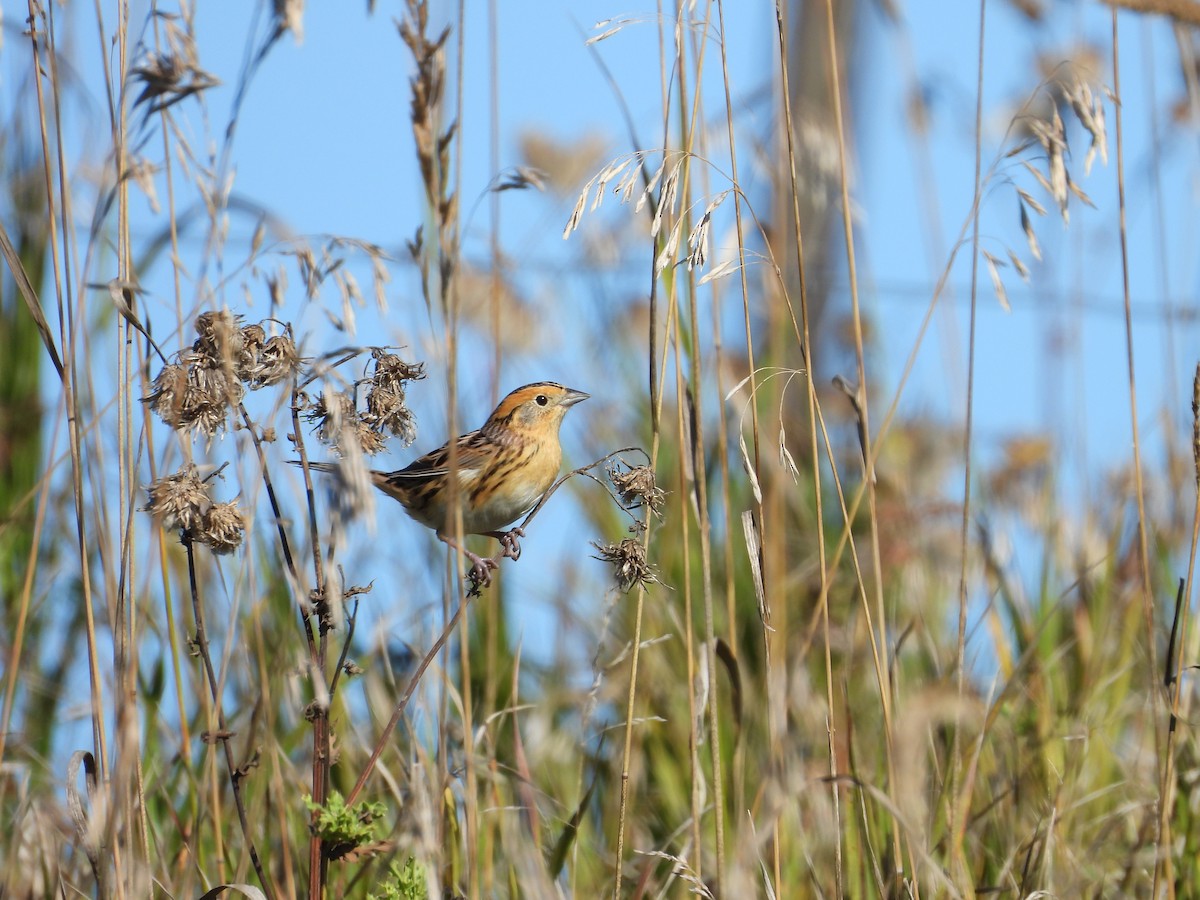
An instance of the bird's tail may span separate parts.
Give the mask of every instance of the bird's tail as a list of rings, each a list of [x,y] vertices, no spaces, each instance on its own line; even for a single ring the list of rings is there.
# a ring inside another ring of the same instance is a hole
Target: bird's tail
[[[333,473],[337,471],[338,465],[333,463],[309,461],[308,466],[309,470],[325,473]],[[289,463],[298,467],[303,467],[302,461],[298,460],[288,460]]]

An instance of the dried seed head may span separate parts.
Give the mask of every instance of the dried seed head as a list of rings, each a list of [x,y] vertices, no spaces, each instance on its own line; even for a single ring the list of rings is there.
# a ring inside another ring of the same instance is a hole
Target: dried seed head
[[[415,419],[411,411],[405,404],[405,396],[403,391],[397,391],[388,386],[373,386],[369,391],[367,397],[367,414],[365,419],[378,429],[385,430],[401,438],[406,447],[416,438]]]
[[[242,327],[241,334],[243,345],[244,352],[256,354],[260,351],[267,339],[266,332],[260,322]]]
[[[258,363],[260,354],[266,339],[265,329],[259,324],[246,325],[240,329],[239,351],[234,363],[235,373],[240,381],[250,382]]]
[[[287,336],[269,337],[262,323],[240,326],[240,318],[225,310],[200,314],[194,322],[198,337],[190,350],[182,352],[175,361],[165,366],[153,382],[151,392],[143,400],[169,425],[177,429],[193,429],[210,437],[226,426],[229,409],[238,407],[245,394],[243,382],[253,390],[282,381],[298,370],[301,359],[291,338]]]
[[[240,403],[245,391],[240,382],[223,368],[211,367],[201,364],[193,364],[188,370],[187,388],[185,392],[180,425],[175,427],[189,427],[210,437],[225,427],[229,408]]]
[[[277,335],[268,339],[256,356],[253,367],[242,373],[242,378],[252,390],[282,382],[293,374],[299,369],[301,358],[291,338],[284,335]]]
[[[166,54],[151,54],[141,64],[130,71],[132,76],[143,83],[143,90],[135,102],[135,106],[148,99],[175,92],[190,69],[188,61],[178,56]]]
[[[385,441],[384,436],[373,428],[362,419],[357,419],[355,429],[355,436],[363,453],[370,455],[378,454],[385,449]]]
[[[388,432],[401,438],[406,447],[416,438],[415,418],[406,404],[406,388],[409,381],[424,379],[425,375],[423,364],[409,364],[396,355],[376,347],[372,352],[374,368],[367,397],[367,410],[362,419],[378,432]],[[374,451],[368,450],[364,443],[364,450],[369,453]]]
[[[327,387],[322,396],[303,414],[307,420],[316,424],[316,432],[318,439],[327,445],[337,448],[341,436],[348,423],[356,421],[358,417],[354,399],[350,392],[335,392]]]
[[[305,418],[317,425],[316,431],[318,439],[345,456],[351,444],[356,444],[363,453],[374,456],[385,448],[384,436],[367,421],[367,415],[359,415],[351,392],[335,392],[327,388],[322,397],[304,414]]]
[[[194,353],[184,353],[178,362],[169,364],[163,368],[153,382],[151,393],[143,399],[164,422],[176,429],[193,429],[210,437],[225,426],[229,407],[238,405],[245,391],[239,382],[222,368],[209,366],[207,357]]]
[[[379,348],[374,348],[371,353],[375,363],[375,373],[373,379],[376,384],[393,383],[401,387],[408,381],[423,380],[426,376],[424,363],[409,364],[398,356]]]
[[[188,424],[183,421],[183,409],[188,381],[188,372],[186,367],[178,363],[165,365],[152,383],[150,394],[143,399],[164,422],[175,429]]]
[[[164,528],[170,530],[178,529],[189,532],[195,531],[201,528],[212,504],[207,485],[197,475],[195,466],[188,465],[173,474],[156,480],[148,487],[149,504],[142,508],[161,521]]]
[[[593,545],[601,554],[596,558],[613,565],[616,584],[625,593],[637,585],[645,586],[659,582],[656,572],[646,561],[644,548],[640,542],[632,538],[626,538],[618,544],[601,544],[593,541]]]
[[[208,545],[214,554],[223,555],[231,553],[241,545],[245,529],[245,519],[238,507],[237,499],[228,502],[214,503],[204,517],[203,523],[195,537],[199,541]]]
[[[617,464],[612,464],[607,471],[609,478],[620,496],[622,504],[628,508],[647,507],[657,515],[661,515],[661,511],[667,492],[657,487],[654,470],[648,466],[640,466],[624,469]]]
[[[240,324],[241,317],[233,314],[227,310],[221,310],[200,314],[197,318],[195,324],[198,337],[192,348],[214,366],[224,363],[235,364],[243,351],[244,337]]]

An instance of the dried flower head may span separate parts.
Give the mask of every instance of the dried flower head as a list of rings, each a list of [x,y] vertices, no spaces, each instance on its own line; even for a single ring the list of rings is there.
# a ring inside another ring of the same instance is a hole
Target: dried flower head
[[[200,358],[200,362],[210,367],[224,366],[234,370],[243,353],[245,337],[240,324],[241,317],[223,309],[200,314],[194,322],[198,337],[192,348]]]
[[[231,501],[212,504],[204,518],[201,528],[193,535],[197,541],[207,544],[216,555],[223,555],[231,553],[241,545],[246,525],[244,516],[238,507],[237,499]]]
[[[354,398],[350,392],[338,392],[327,388],[317,400],[304,413],[305,418],[316,425],[316,435],[321,442],[333,447],[337,446],[347,422],[352,422],[358,419]]]
[[[372,357],[375,362],[375,372],[373,380],[376,384],[382,384],[389,383],[401,388],[409,381],[423,380],[426,376],[424,363],[407,363],[397,355],[380,348],[372,348]]]
[[[389,386],[377,385],[371,387],[367,395],[367,413],[364,418],[379,429],[388,431],[401,438],[405,446],[411,444],[416,435],[415,421],[411,410],[406,406],[404,392],[395,390]]]
[[[252,374],[258,363],[259,357],[266,339],[266,332],[261,324],[257,323],[244,326],[240,329],[240,349],[235,364],[236,373],[239,379],[246,383],[252,380]]]
[[[361,418],[355,420],[354,434],[363,453],[370,455],[381,453],[385,448],[385,440],[383,435]]]
[[[190,532],[201,528],[212,504],[207,485],[198,477],[195,466],[187,465],[175,473],[158,479],[151,483],[148,488],[149,503],[144,509],[161,521],[164,528],[170,530],[178,529]]]
[[[410,445],[416,436],[415,418],[406,404],[406,388],[409,381],[424,379],[425,375],[423,364],[411,364],[404,361],[398,356],[376,347],[371,351],[375,366],[367,396],[367,411],[362,419],[378,432],[386,431],[401,438],[405,446]]]
[[[593,545],[601,554],[596,558],[613,565],[616,584],[622,591],[627,592],[635,586],[640,585],[644,586],[660,582],[657,575],[645,558],[645,550],[640,542],[632,538],[626,538],[618,544],[601,544],[593,541]]]
[[[191,365],[187,372],[188,377],[179,422],[175,427],[180,428],[189,427],[210,437],[225,427],[229,408],[239,404],[245,391],[235,376],[220,367],[210,367],[202,360]]]
[[[153,382],[151,391],[143,400],[170,426],[177,429],[193,429],[210,437],[226,426],[229,410],[238,406],[245,394],[243,382],[253,390],[283,381],[298,370],[301,360],[292,338],[278,335],[269,338],[262,323],[241,326],[241,318],[225,310],[202,313],[195,320],[197,338],[190,350],[180,353],[175,361],[164,366]]]
[[[165,366],[156,377],[151,386],[151,393],[143,399],[160,418],[171,427],[180,428],[187,424],[184,420],[183,408],[188,382],[188,372],[186,367],[178,363],[172,363]]]
[[[197,339],[191,351],[180,354],[178,360],[164,367],[154,381],[151,392],[144,400],[168,424],[177,429],[191,428],[210,436],[225,427],[229,408],[240,402],[244,392],[235,372],[236,358],[241,355],[244,342],[233,315],[223,311],[201,314],[196,321]]]
[[[257,354],[261,349],[265,343],[267,338],[266,331],[260,322],[242,327],[241,332],[243,347],[243,352],[251,354]]]
[[[607,469],[608,477],[619,494],[622,504],[630,509],[646,506],[656,515],[661,516],[661,510],[667,493],[656,485],[655,473],[651,467],[646,465],[624,468],[618,463],[612,463]]]
[[[316,424],[316,432],[319,440],[345,455],[352,442],[365,454],[372,455],[382,452],[385,446],[384,437],[367,419],[369,414],[359,414],[351,391],[337,392],[327,388],[323,395],[303,414],[306,419]]]
[[[260,386],[273,385],[296,373],[300,367],[301,358],[294,342],[289,335],[276,335],[267,340],[261,355],[261,370],[256,380]]]
[[[277,335],[269,338],[254,351],[252,356],[239,371],[239,376],[253,390],[279,383],[291,376],[299,369],[301,358],[294,343],[290,337],[285,335]]]

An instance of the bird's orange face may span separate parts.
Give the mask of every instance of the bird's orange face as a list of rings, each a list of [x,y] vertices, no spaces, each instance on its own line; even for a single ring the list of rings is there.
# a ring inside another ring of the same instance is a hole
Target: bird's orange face
[[[484,430],[507,429],[532,438],[556,433],[568,408],[590,397],[585,393],[551,382],[541,382],[527,385],[515,390],[504,398],[485,424]]]

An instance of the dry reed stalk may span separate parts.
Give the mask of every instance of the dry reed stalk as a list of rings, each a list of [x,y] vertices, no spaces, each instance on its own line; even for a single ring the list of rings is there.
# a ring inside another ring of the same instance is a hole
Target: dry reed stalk
[[[621,900],[626,850],[635,710],[645,609],[646,587],[639,582],[635,595],[628,689],[625,701],[625,724],[622,747],[612,895],[613,900]],[[661,410],[665,369],[660,363],[656,331],[658,315],[658,272],[654,261],[651,266],[648,306],[649,310],[647,334],[648,352],[648,388],[650,400],[651,432],[651,445],[648,462],[651,469],[655,469],[661,445]],[[663,111],[664,153],[659,175],[665,172],[667,163],[666,142],[671,104],[662,6],[660,0],[658,21],[661,106]],[[650,213],[655,223],[661,215],[667,190],[666,181],[645,180],[643,196],[647,201],[652,197],[656,184],[660,184],[658,200],[650,204]],[[643,554],[648,553],[653,527],[648,519],[641,536]],[[665,334],[671,334],[672,309],[669,308]],[[652,256],[657,257],[658,244],[657,229],[652,227],[655,252]]]
[[[77,329],[76,302],[70,234],[70,190],[62,140],[53,6],[43,11],[30,1],[28,34],[32,48],[32,70],[35,87],[48,224],[51,265],[59,322],[59,345],[62,349],[63,400],[67,414],[71,472],[71,490],[75,516],[76,546],[81,562],[82,599],[84,604],[93,746],[97,763],[96,778],[107,800],[110,795],[110,760],[105,725],[105,710],[94,607],[96,601],[89,548],[92,539],[84,499],[84,441],[80,420],[80,390],[76,352],[81,340]],[[103,895],[107,885],[107,858],[95,868],[98,886]],[[118,889],[123,885],[118,854],[113,861],[113,876]],[[53,111],[49,108],[43,85],[43,73],[47,73],[53,99]],[[109,837],[116,823],[111,818],[103,824]],[[43,64],[41,48],[44,37],[49,63]],[[51,145],[49,120],[53,114],[55,141]]]
[[[832,0],[826,0],[826,19],[830,66],[831,90],[838,142],[842,215],[849,276],[858,388],[862,393],[862,414],[864,454],[866,458],[865,489],[868,503],[877,631],[872,634],[881,708],[884,719],[884,748],[889,780],[889,797],[897,790],[897,770],[892,747],[893,733],[893,701],[890,666],[886,661],[887,614],[884,605],[879,535],[879,526],[875,479],[870,475],[874,471],[871,429],[868,412],[869,398],[861,317],[859,306],[853,231],[849,198],[848,171],[845,131],[843,121],[839,66]],[[893,865],[897,867],[906,856],[904,849],[907,844],[907,855],[915,878],[915,864],[911,842],[903,841],[899,820],[893,815],[892,832]],[[893,883],[893,873],[887,873],[889,884]]]
[[[967,628],[969,528],[972,496],[972,448],[974,417],[974,394],[978,299],[978,265],[980,252],[979,215],[982,184],[982,148],[984,57],[986,29],[986,0],[980,0],[980,20],[978,38],[978,64],[976,90],[973,208],[971,244],[970,309],[968,331],[968,351],[963,444],[963,498],[960,537],[960,559],[957,637],[955,662],[957,696],[961,708],[966,684],[966,644]],[[961,722],[956,711],[950,754],[948,824],[951,835],[950,854],[954,880],[958,883],[969,880],[969,871],[963,849],[966,820],[969,813],[974,787],[973,780],[960,785],[961,770],[960,745]],[[999,283],[993,266],[993,281]]]
[[[800,326],[796,326],[796,318],[789,299],[788,304],[803,360],[809,374],[806,380],[806,392],[819,568],[818,608],[823,634],[823,651],[826,682],[827,735],[829,751],[827,772],[832,780],[838,777],[838,765],[834,750],[836,743],[834,684],[828,600],[830,583],[824,522],[824,502],[820,471],[817,429],[819,406],[812,374],[814,370],[802,225],[799,204],[799,185],[792,111],[787,30],[780,2],[776,2],[776,29],[779,51],[783,128],[786,139],[792,222],[795,238],[794,254],[799,282]],[[835,885],[839,894],[844,893],[843,874],[843,831],[839,788],[834,781],[830,788],[836,829],[835,842]],[[773,859],[775,881],[778,885],[782,878],[779,828],[774,829]],[[782,754],[782,726],[777,722],[770,728],[772,752],[778,762]],[[771,635],[764,629],[764,648],[769,652]],[[754,358],[751,352],[748,358],[753,371]],[[837,481],[837,466],[833,465],[834,477]],[[749,320],[747,315],[746,328],[749,336]],[[838,481],[839,502],[842,490]],[[853,556],[857,568],[857,552]],[[752,349],[748,339],[748,352]]]
[[[702,393],[702,374],[705,370],[701,360],[699,340],[692,339],[691,343],[689,396],[693,422],[690,434],[694,472],[701,564],[701,584],[703,605],[705,666],[712,683],[707,695],[708,731],[713,797],[713,818],[715,829],[716,869],[715,886],[718,894],[724,894],[727,874],[725,836],[726,788],[721,753],[719,692],[716,685],[717,667],[712,562],[712,527],[709,508],[704,416],[694,412],[695,397]],[[691,251],[686,275],[689,321],[694,335],[702,331],[698,309],[695,267],[702,263],[703,229],[712,211],[728,194],[722,193],[710,201],[696,229],[688,229]],[[693,50],[695,73],[690,114],[685,123],[684,149],[691,158],[697,143],[704,140],[700,103],[703,71],[709,41],[702,41]],[[709,3],[700,24],[700,33],[707,33],[713,8]],[[683,192],[686,198],[692,172],[690,165],[685,168]],[[680,45],[677,63],[680,73],[685,71],[683,49]],[[681,94],[686,89],[682,75],[678,81]]]
[[[1142,469],[1131,306],[1124,170],[1124,142],[1118,13],[1114,6],[1111,13],[1113,84],[1115,117],[1116,171],[1118,202],[1118,222],[1125,324],[1125,344],[1131,420],[1134,485],[1138,516],[1137,523],[1139,566],[1147,652],[1152,678],[1158,673],[1154,601],[1151,580],[1145,497]],[[1155,759],[1159,782],[1158,802],[1161,810],[1155,824],[1153,842],[1159,850],[1153,877],[1153,894],[1157,896],[1162,877],[1171,881],[1170,820],[1166,810],[1166,800],[1169,793],[1165,779],[1169,768],[1163,755],[1164,738],[1159,710],[1158,691],[1152,686],[1150,690]]]

